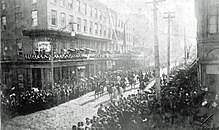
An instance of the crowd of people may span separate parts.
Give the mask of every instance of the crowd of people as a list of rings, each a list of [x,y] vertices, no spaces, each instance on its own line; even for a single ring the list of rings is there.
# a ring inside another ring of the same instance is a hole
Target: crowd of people
[[[149,78],[153,78],[153,73],[150,71],[144,72],[129,71],[125,72],[116,72],[108,74],[107,76],[112,85],[116,85],[116,87],[120,86],[121,88],[124,83],[124,82],[128,82],[130,86],[133,81],[136,82],[138,81],[140,83],[138,92],[139,93],[130,95],[127,98],[122,96],[121,94],[118,100],[114,99],[111,100],[111,104],[109,106],[105,106],[101,103],[97,112],[97,116],[93,116],[93,118],[86,118],[85,123],[83,122],[78,122],[78,124],[72,126],[72,130],[136,130],[140,130],[145,128],[143,120],[144,121],[150,113],[150,111],[154,111],[154,104],[156,103],[155,99],[154,94],[150,92],[146,92],[142,90],[146,87],[146,82],[149,82]],[[135,84],[134,83],[133,87],[137,85]],[[113,86],[108,86],[111,87]]]
[[[2,109],[4,109],[4,112],[9,114],[13,116],[25,115],[28,114],[38,111],[48,109],[50,108],[69,101],[76,98],[80,97],[89,92],[93,91],[97,91],[100,87],[107,88],[107,93],[109,89],[109,88],[116,87],[116,88],[121,87],[125,90],[127,86],[131,85],[132,87],[136,86],[136,80],[138,79],[139,81],[144,80],[140,78],[142,77],[146,77],[146,75],[153,75],[150,71],[146,73],[134,71],[116,71],[114,72],[108,72],[91,77],[87,79],[79,80],[70,81],[70,82],[65,79],[59,82],[55,83],[53,87],[42,87],[46,89],[42,89],[32,88],[26,90],[25,92],[18,92],[15,87],[10,90],[10,92],[4,92],[3,91],[1,103],[2,101]]]
[[[127,98],[122,96],[120,97],[119,101],[113,100],[109,106],[105,106],[101,103],[99,109],[98,107],[97,116],[93,116],[93,118],[86,118],[85,123],[81,122],[78,122],[78,124],[72,126],[72,130],[142,130],[147,127],[143,121],[147,121],[147,119],[152,111],[154,111],[156,106],[156,100],[154,95],[146,92],[140,92],[140,90],[139,89],[137,94],[135,94],[129,95]]]

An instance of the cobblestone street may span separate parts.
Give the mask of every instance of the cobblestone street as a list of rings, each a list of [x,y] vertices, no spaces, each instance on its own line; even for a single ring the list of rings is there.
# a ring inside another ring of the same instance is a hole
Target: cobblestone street
[[[102,103],[106,106],[109,102],[109,96],[105,91],[104,95],[99,98],[95,99],[94,96],[94,92],[91,92],[79,98],[60,105],[56,107],[47,110],[41,111],[31,114],[24,116],[20,116],[13,119],[9,121],[4,129],[9,130],[13,129],[20,130],[38,129],[42,130],[49,129],[71,129],[72,125],[75,124],[80,121],[84,121],[86,117],[91,117],[95,115],[100,104]],[[137,89],[130,90],[130,88],[127,89],[129,90],[125,92],[124,95],[126,97],[130,94],[138,92],[137,91]],[[152,81],[148,86],[146,89],[153,85],[155,81]],[[138,86],[137,84],[136,87]]]

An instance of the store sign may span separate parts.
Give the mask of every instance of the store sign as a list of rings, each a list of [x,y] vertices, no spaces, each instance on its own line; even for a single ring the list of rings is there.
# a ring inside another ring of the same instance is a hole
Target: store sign
[[[38,42],[38,51],[46,50],[44,51],[46,52],[50,52],[51,50],[51,46],[49,41],[45,41],[41,42]]]
[[[219,65],[207,65],[206,68],[206,73],[209,74],[219,74]]]
[[[78,66],[80,67],[76,67],[80,70],[81,69],[85,69],[87,67],[83,66]]]

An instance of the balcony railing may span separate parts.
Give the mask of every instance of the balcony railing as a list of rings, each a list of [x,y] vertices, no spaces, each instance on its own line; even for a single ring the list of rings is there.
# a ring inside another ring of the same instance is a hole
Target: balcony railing
[[[51,60],[51,55],[40,55],[33,54],[29,55],[24,55],[24,59],[28,61],[47,61]],[[66,55],[55,55],[53,56],[53,60],[73,60],[82,59],[86,59],[89,58],[81,55],[74,55],[68,54]]]

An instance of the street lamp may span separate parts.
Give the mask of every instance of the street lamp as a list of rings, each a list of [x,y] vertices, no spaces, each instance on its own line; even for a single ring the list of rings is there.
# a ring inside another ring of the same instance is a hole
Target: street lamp
[[[54,34],[52,38],[52,42],[50,43],[51,47],[51,84],[53,89],[54,85],[54,62],[53,55],[54,57],[53,47],[55,40],[54,41],[56,34]],[[73,25],[78,23],[73,22],[69,22],[69,24],[65,26],[65,27],[60,30],[58,34],[62,33],[68,26]],[[74,27],[73,30],[74,32]],[[71,35],[73,36],[72,33]]]

